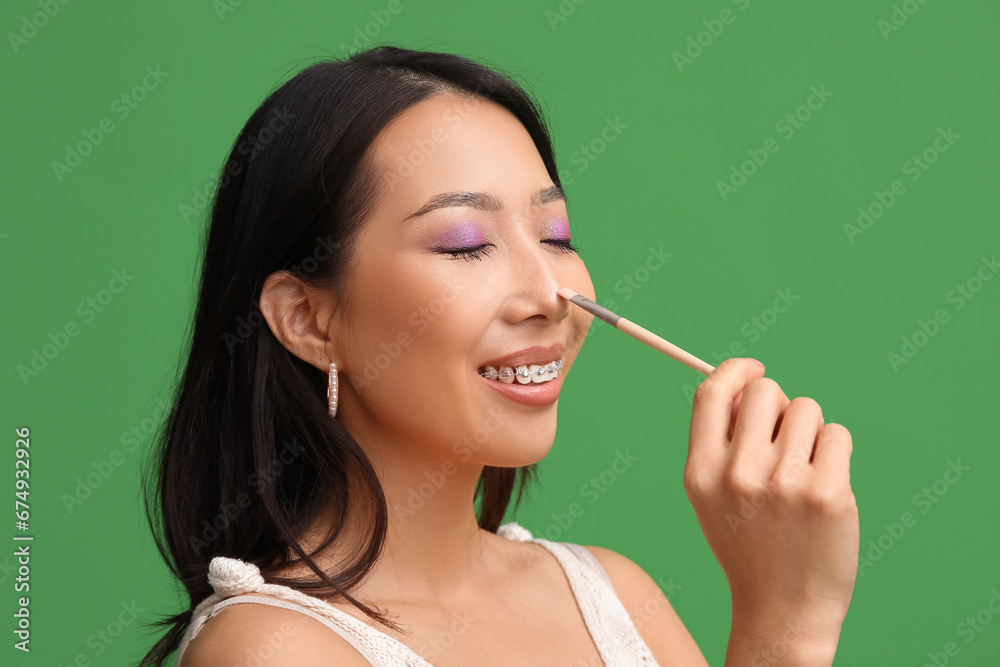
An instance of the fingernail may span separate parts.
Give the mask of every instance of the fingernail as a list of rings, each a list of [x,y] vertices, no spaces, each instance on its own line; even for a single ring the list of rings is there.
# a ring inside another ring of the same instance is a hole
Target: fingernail
[[[754,358],[751,358],[749,359],[763,368],[766,366],[760,361]]]

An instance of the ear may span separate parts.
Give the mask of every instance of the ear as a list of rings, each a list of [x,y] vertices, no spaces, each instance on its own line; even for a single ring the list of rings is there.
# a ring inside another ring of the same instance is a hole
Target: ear
[[[330,360],[337,361],[327,329],[330,306],[317,291],[309,289],[290,271],[278,271],[268,276],[262,289],[259,301],[259,308],[272,332],[282,345],[298,358],[324,371],[328,369]]]

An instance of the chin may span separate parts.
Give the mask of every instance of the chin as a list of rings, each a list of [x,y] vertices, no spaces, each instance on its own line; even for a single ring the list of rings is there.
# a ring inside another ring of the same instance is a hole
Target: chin
[[[539,462],[549,453],[554,442],[555,432],[555,420],[553,416],[551,427],[518,432],[516,422],[507,425],[505,429],[493,435],[481,448],[479,459],[483,464],[498,467],[521,467]]]

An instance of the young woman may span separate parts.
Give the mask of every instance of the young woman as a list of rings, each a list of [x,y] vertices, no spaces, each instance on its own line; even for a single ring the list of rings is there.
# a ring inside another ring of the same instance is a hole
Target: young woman
[[[594,299],[590,276],[570,237],[566,203],[545,124],[533,101],[510,78],[458,55],[378,47],[343,61],[312,65],[283,85],[256,110],[235,142],[213,203],[189,355],[162,441],[149,499],[150,516],[163,554],[188,591],[190,607],[164,622],[170,627],[143,662],[159,666],[178,647],[180,667],[227,665],[706,665],[698,647],[653,580],[628,558],[606,549],[548,542],[501,518],[554,441],[559,391],[576,359],[593,318],[557,294],[560,284]],[[732,590],[732,623],[726,665],[830,665],[852,593],[858,552],[858,513],[849,480],[850,434],[840,425],[824,423],[819,406],[809,398],[788,399],[754,359],[724,361],[698,388],[693,410],[684,486]]]

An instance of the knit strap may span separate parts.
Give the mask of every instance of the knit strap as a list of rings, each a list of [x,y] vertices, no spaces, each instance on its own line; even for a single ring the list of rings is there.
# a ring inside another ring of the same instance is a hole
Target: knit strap
[[[286,586],[266,583],[256,565],[232,558],[216,557],[210,563],[208,579],[215,592],[196,607],[178,653],[178,666],[185,648],[206,620],[226,606],[240,602],[222,602],[243,596],[245,602],[269,600],[263,604],[285,606],[271,598],[253,598],[252,593],[284,600],[312,616],[314,613],[328,620],[339,634],[356,638],[351,644],[374,665],[381,664],[404,667],[432,667],[425,659],[397,640],[320,599]],[[657,662],[643,640],[617,595],[605,570],[585,547],[533,538],[530,532],[512,521],[499,527],[496,534],[511,540],[538,543],[556,557],[566,576],[584,620],[605,665],[609,667],[659,667]]]
[[[363,657],[374,667],[391,667],[369,652],[366,646],[354,635],[343,627],[318,613],[286,600],[250,594],[241,594],[224,600],[214,605],[205,617],[199,619],[191,634],[192,641],[206,622],[228,607],[240,604],[260,604],[292,610],[313,618],[332,630],[350,644]],[[177,661],[179,665],[183,650],[178,656]]]
[[[560,543],[574,552],[577,557],[599,575],[612,591],[616,590],[607,572],[594,555],[586,547],[579,544],[569,543]]]
[[[597,560],[585,547],[531,537],[531,533],[515,523],[502,526],[498,533],[511,539],[540,544],[557,558],[564,571],[587,627],[605,665],[609,667],[658,667],[658,664],[617,595],[606,572]]]
[[[369,653],[385,663],[405,667],[433,667],[406,645],[322,600],[286,586],[266,583],[256,565],[236,559],[224,557],[214,557],[210,563],[208,579],[215,592],[196,607],[181,647],[186,647],[203,622],[211,615],[211,609],[227,598],[254,593],[273,596],[319,614],[355,637],[363,649],[362,654]],[[178,664],[182,653],[178,653]]]

